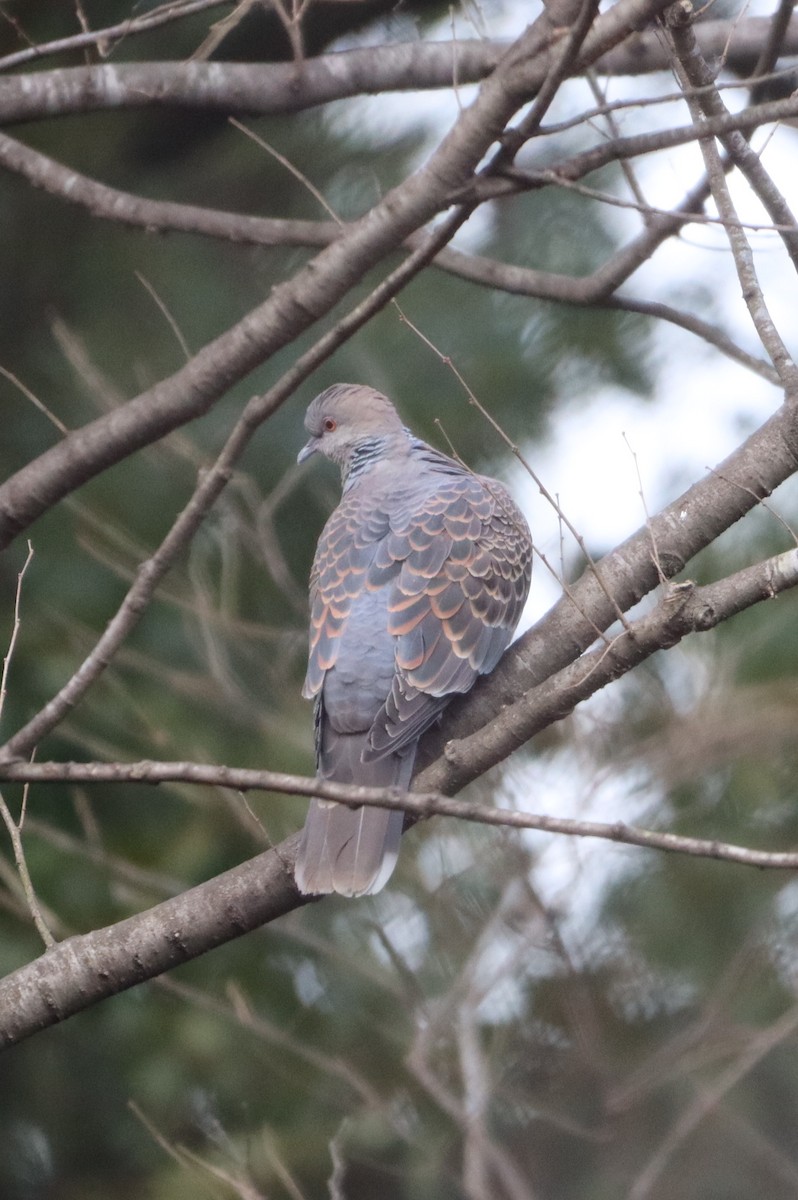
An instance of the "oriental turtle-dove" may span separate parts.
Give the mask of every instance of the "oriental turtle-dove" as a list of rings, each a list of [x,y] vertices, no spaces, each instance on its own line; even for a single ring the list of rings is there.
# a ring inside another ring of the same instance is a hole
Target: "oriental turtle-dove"
[[[412,435],[386,397],[366,386],[337,383],[310,403],[304,424],[310,436],[297,461],[319,452],[340,466],[343,495],[320,536],[310,578],[310,651],[303,696],[315,699],[317,770],[322,779],[369,786],[409,788],[418,742],[455,694],[468,692],[479,675],[492,671],[510,641],[530,587],[532,543],[526,522],[504,487],[495,480],[475,474]],[[403,826],[403,813],[365,806],[357,809],[313,798],[302,835],[295,873],[299,890],[306,894],[337,892],[351,897],[380,890],[393,870]]]

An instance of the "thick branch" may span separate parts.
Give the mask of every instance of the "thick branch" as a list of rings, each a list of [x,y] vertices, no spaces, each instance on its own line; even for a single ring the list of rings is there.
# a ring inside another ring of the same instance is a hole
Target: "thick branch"
[[[281,915],[302,903],[291,875],[296,836],[270,852],[135,917],[94,933],[71,939],[0,982],[0,1044],[10,1044]],[[245,790],[257,788],[402,809],[419,817],[440,814],[491,824],[579,836],[587,836],[769,868],[796,868],[798,854],[772,853],[625,826],[497,810],[489,806],[466,804],[439,794],[406,796],[391,790],[361,788],[274,773],[197,764],[144,762],[132,764],[0,763],[0,778],[12,780],[101,782],[131,780],[153,784],[178,779]],[[798,551],[794,550],[700,590],[686,584],[667,596],[655,612],[633,624],[606,649],[597,650],[551,684],[548,694],[540,688],[527,699],[549,723],[572,709],[576,703],[663,646],[673,644],[691,630],[707,629],[749,605],[798,583]],[[493,761],[471,762],[470,778],[505,755],[508,746],[492,738]],[[473,750],[474,739],[447,749],[447,757],[461,767]]]
[[[297,837],[207,882],[129,919],[86,935],[71,937],[30,964],[0,981],[0,1046],[8,1046],[101,1000],[153,977],[303,905],[309,898],[299,894],[293,882],[292,866]]]
[[[298,838],[295,834],[277,847],[211,880],[124,921],[86,935],[72,937],[0,981],[0,1047],[12,1045],[111,996],[154,977],[277,918],[309,901],[295,889],[293,866]],[[362,799],[383,807],[403,808],[420,816],[439,814],[497,826],[531,829],[570,836],[588,837],[770,869],[797,869],[798,853],[772,852],[637,828],[618,822],[612,824],[506,811],[465,803],[443,796],[403,796],[362,788]],[[218,774],[221,784],[259,786],[252,778],[261,773],[229,771],[202,765],[142,763],[130,766],[132,777],[151,782],[158,778],[198,778],[193,771]],[[79,778],[82,766],[89,783],[111,764],[38,764],[43,770],[76,768],[69,778]],[[355,791],[340,785],[324,785],[324,792],[337,792]],[[310,788],[315,781],[297,779],[296,784]],[[3,772],[15,770],[11,763],[2,767]]]
[[[493,673],[481,680],[467,698],[455,701],[447,711],[444,736],[429,735],[423,748],[434,761],[417,779],[420,789],[447,792],[462,784],[462,771],[451,768],[444,756],[444,739],[465,737],[483,729],[503,709],[518,705],[517,718],[523,722],[525,698],[531,689],[575,661],[616,619],[619,611],[627,611],[664,578],[673,578],[696,553],[700,552],[798,469],[798,403],[788,402],[717,467],[581,576],[541,621],[515,644],[515,653],[506,655]],[[534,727],[535,713],[529,712],[530,730]],[[481,752],[473,742],[471,748],[477,757]]]
[[[506,42],[471,41],[433,43],[415,42],[344,51],[303,61],[300,71],[294,64],[255,64],[188,62],[101,64],[0,78],[0,123],[6,124],[105,109],[177,107],[231,114],[271,115],[291,113],[340,99],[383,92],[448,88],[485,79],[497,66],[508,47]],[[725,21],[705,22],[696,32],[701,51],[708,57],[724,56],[730,68],[741,75],[751,75],[770,26],[767,18],[749,18],[735,26]],[[607,48],[595,65],[599,73],[610,75],[638,75],[669,69],[668,53],[654,29],[635,34],[626,44]],[[798,20],[791,21],[781,49],[784,56],[798,53]],[[542,47],[533,73],[540,83],[549,71],[549,51]]]

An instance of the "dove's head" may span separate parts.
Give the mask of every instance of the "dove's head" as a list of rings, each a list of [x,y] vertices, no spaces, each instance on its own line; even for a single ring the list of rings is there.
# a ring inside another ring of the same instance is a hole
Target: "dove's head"
[[[298,456],[298,462],[302,462],[314,454],[320,453],[340,466],[344,480],[354,467],[361,467],[387,453],[395,446],[405,448],[408,444],[408,435],[394,406],[384,395],[369,387],[357,384],[336,384],[326,389],[311,402],[305,418],[305,426],[310,436]]]

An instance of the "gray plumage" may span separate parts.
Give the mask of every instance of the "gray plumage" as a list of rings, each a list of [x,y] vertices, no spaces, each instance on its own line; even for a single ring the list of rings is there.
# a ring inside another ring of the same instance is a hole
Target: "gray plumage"
[[[358,785],[409,788],[419,739],[455,694],[467,692],[479,676],[492,671],[510,641],[528,593],[533,545],[526,522],[502,484],[474,473],[411,435],[388,398],[365,386],[339,383],[320,394],[310,405],[304,422],[310,436],[297,461],[320,452],[341,467],[343,495],[320,536],[311,574],[310,653],[303,695],[315,699],[317,768],[320,778]],[[303,894],[338,892],[351,897],[380,890],[396,863],[404,814],[366,807],[355,809],[314,798],[310,806],[298,853],[295,878]]]

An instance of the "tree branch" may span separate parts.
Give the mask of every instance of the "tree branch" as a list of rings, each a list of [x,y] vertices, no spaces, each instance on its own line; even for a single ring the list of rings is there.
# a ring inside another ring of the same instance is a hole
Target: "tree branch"
[[[768,311],[756,273],[751,248],[739,222],[726,179],[726,172],[713,138],[701,136],[699,141],[718,210],[724,221],[744,297],[761,342],[769,354],[785,389],[798,390],[798,371]],[[713,75],[697,48],[691,25],[693,10],[689,0],[682,0],[668,11],[667,25],[676,60],[676,68],[687,92],[696,88],[686,97],[697,129],[702,135],[706,124],[722,117],[728,113],[714,85]],[[792,212],[742,133],[732,130],[722,134],[720,138],[731,160],[740,170],[774,222],[794,267],[798,268],[798,234]]]
[[[484,85],[475,103],[464,113],[426,165],[392,191],[366,215],[348,227],[342,236],[290,279],[274,288],[269,298],[228,331],[208,344],[183,368],[132,401],[71,434],[0,486],[0,548],[59,499],[104,469],[208,410],[223,391],[328,312],[368,271],[401,245],[403,240],[447,205],[454,181],[467,179],[520,102],[505,86],[505,72],[497,71]],[[519,40],[517,54],[536,53],[539,38],[534,28]],[[626,0],[636,9],[636,0]]]
[[[71,937],[23,968],[0,980],[0,1046],[9,1046],[96,1003],[185,962],[303,905],[310,899],[299,894],[293,881],[292,866],[298,839],[296,835],[278,847],[138,915],[86,935]]]
[[[305,900],[297,891],[292,872],[297,839],[295,834],[270,852],[117,925],[66,941],[0,982],[0,1044],[9,1045],[96,1002],[154,976],[292,910]],[[245,790],[254,788],[403,810],[421,818],[435,814],[495,825],[607,840],[772,869],[798,868],[798,853],[776,853],[626,826],[506,811],[459,801],[438,793],[405,795],[392,789],[363,788],[272,772],[185,763],[0,763],[0,779],[23,781],[139,782],[152,784],[178,780]],[[541,728],[571,711],[575,704],[661,647],[673,644],[690,631],[708,629],[749,605],[798,584],[798,550],[793,550],[702,589],[686,584],[671,591],[652,614],[635,622],[612,642],[573,664],[571,669],[525,697],[528,708],[536,708]],[[474,758],[474,738],[446,747],[447,764],[458,770],[461,784],[506,756],[509,740],[529,736],[529,724],[519,730],[513,708],[493,719],[490,741],[492,760]],[[421,788],[429,770],[414,782]]]
[[[712,585],[698,588],[690,581],[670,586],[655,610],[627,626],[607,645],[602,644],[591,652],[582,655],[502,709],[472,735],[446,741],[442,758],[421,772],[416,782],[419,790],[435,787],[451,795],[509,756],[539,732],[572,713],[577,705],[617,678],[623,676],[659,650],[672,647],[692,632],[706,631],[760,601],[771,598],[798,585],[798,550],[793,550],[747,568]],[[604,563],[597,568],[602,575]]]
[[[304,60],[299,73],[293,63],[253,64],[206,62],[105,64],[37,72],[0,78],[0,124],[8,124],[100,110],[175,107],[228,114],[273,115],[297,112],[332,101],[382,92],[447,88],[483,80],[495,70],[508,48],[508,42],[464,40],[455,42],[411,42],[349,50]],[[735,25],[726,21],[705,22],[695,31],[704,56],[723,57],[729,68],[744,76],[751,76],[770,28],[768,18],[750,18]],[[600,75],[639,75],[669,69],[669,56],[655,30],[635,32],[625,43],[605,47],[593,63]],[[540,84],[550,70],[549,49],[542,46],[529,78]],[[786,56],[798,53],[798,20],[792,20],[787,29],[780,52]],[[583,58],[577,68],[581,72],[589,65]],[[643,29],[643,17],[636,27]]]
[[[318,248],[326,247],[341,234],[343,226],[337,222],[270,218],[210,209],[206,207],[146,198],[108,186],[67,166],[13,138],[0,132],[0,166],[20,174],[32,184],[61,199],[85,209],[94,216],[147,230],[184,232],[223,239],[231,242],[265,246],[296,245]]]
[[[544,22],[529,29],[511,49],[428,161],[290,279],[274,288],[269,298],[236,325],[203,348],[185,367],[128,403],[68,436],[0,487],[0,549],[44,511],[93,476],[184,423],[206,412],[223,391],[327,313],[365,274],[444,208],[449,207],[516,110],[525,102],[539,70],[541,51],[550,35]],[[598,18],[584,44],[582,58],[589,62],[632,29],[664,8],[668,0],[622,0],[604,16]]]
[[[31,46],[0,58],[0,70],[6,70],[51,56],[92,46],[106,46],[186,17],[228,3],[232,0],[182,0],[182,3],[166,3],[153,11],[99,30],[87,30],[82,33]]]
[[[776,384],[779,378],[772,366],[736,345],[720,328],[696,316],[659,303],[608,295],[650,257],[659,245],[697,217],[708,187],[695,188],[674,212],[651,212],[646,230],[588,276],[574,277],[503,262],[445,247],[438,252],[431,265],[454,276],[482,286],[559,303],[594,305],[647,315],[673,323],[716,347],[721,353]],[[29,182],[68,202],[82,206],[94,216],[153,231],[177,231],[253,245],[325,247],[341,236],[345,223],[259,217],[167,201],[154,200],[117,190],[63,165],[27,145],[0,133],[0,165],[23,175]],[[413,249],[422,244],[419,235],[411,235],[404,244]]]
[[[454,778],[444,756],[444,741],[474,735],[505,708],[524,704],[527,692],[572,663],[616,620],[618,610],[627,611],[661,582],[663,576],[671,579],[698,553],[755,506],[798,469],[798,402],[792,398],[725,460],[581,576],[544,617],[517,642],[491,675],[483,678],[465,699],[455,699],[447,709],[442,733],[431,732],[424,741],[424,755],[430,763],[417,777],[420,789],[447,792],[454,790]],[[477,759],[482,753],[474,742],[470,745]]]
[[[10,1046],[109,997],[156,976],[290,912],[313,899],[298,893],[292,874],[299,835],[292,835],[276,848],[133,917],[88,934],[70,937],[27,965],[0,980],[0,1048]],[[383,807],[400,808],[424,816],[439,814],[488,824],[605,840],[762,868],[796,870],[798,853],[768,852],[724,843],[641,829],[618,822],[612,824],[505,811],[459,801],[443,796],[401,795],[296,778],[291,790],[346,799],[345,792]],[[140,763],[129,765],[130,777],[146,782],[173,777],[199,782],[201,772],[216,784],[238,787],[272,785],[280,776],[193,764]],[[37,768],[59,770],[67,777],[98,781],[100,771],[115,771],[120,779],[126,768],[113,764],[36,764]],[[2,764],[0,776],[25,771],[29,764]]]
[[[487,823],[613,840],[760,866],[796,868],[798,857],[607,824],[504,812],[451,799],[447,795],[651,653],[798,582],[798,552],[792,551],[701,589],[686,583],[669,590],[654,610],[593,651],[596,634],[727,528],[795,470],[798,463],[798,413],[793,399],[713,472],[584,575],[546,617],[507,654],[496,672],[446,714],[442,728],[424,740],[427,757],[439,756],[414,781],[421,794],[374,793],[296,777],[187,764],[52,764],[0,763],[0,778],[138,779],[149,782],[177,777],[241,788],[259,787],[324,796],[349,804],[373,803],[426,815],[436,812]],[[84,480],[209,407],[226,386],[330,311],[354,284],[460,196],[466,206],[444,223],[443,241],[479,195],[466,193],[475,170],[552,68],[549,32],[535,26],[508,51],[427,164],[327,246],[296,277],[164,383],[70,436],[0,488],[0,543]],[[141,915],[63,943],[0,983],[0,1041],[8,1044],[281,915],[301,904],[291,873],[296,837],[279,847]],[[119,627],[95,648],[92,674],[77,675],[53,709],[17,735],[18,753],[49,729],[97,676],[144,602],[172,559],[167,556],[151,577],[141,574]],[[657,0],[622,0],[594,23],[576,63],[580,71],[607,52],[614,43],[665,6]],[[248,405],[243,420],[246,436],[290,391],[298,376],[291,373],[271,392]],[[794,108],[790,101],[760,106],[755,114],[713,116],[719,133]],[[679,143],[680,130],[650,139],[620,139],[622,154]],[[417,264],[405,264],[368,299],[373,306],[394,292]],[[599,164],[600,148],[567,161],[564,171],[590,171]],[[440,249],[435,238],[424,241],[417,262]],[[218,462],[213,487],[221,487],[231,461]],[[716,131],[711,122],[700,125],[698,137]],[[0,150],[18,154],[9,138]],[[183,528],[170,550],[185,544]],[[201,519],[201,504],[190,520]]]
[[[0,781],[35,783],[78,782],[86,784],[135,783],[156,786],[171,782],[230,788],[240,792],[263,791],[333,800],[354,807],[366,806],[402,811],[418,820],[439,816],[500,828],[528,830],[575,837],[590,837],[629,845],[766,869],[798,869],[798,852],[766,851],[722,842],[639,828],[620,821],[610,823],[516,811],[461,800],[438,793],[402,793],[394,789],[362,787],[267,771],[197,763],[142,760],[134,763],[74,762],[0,763]],[[251,861],[262,861],[270,854],[281,855],[286,872],[292,872],[298,834],[293,834],[272,850]],[[192,958],[238,935],[233,934],[208,946],[198,947]],[[234,872],[228,872],[200,887],[210,887]],[[3,1019],[3,984],[0,980],[0,1022]],[[239,898],[245,903],[248,893],[242,887]],[[184,928],[195,939],[190,921]],[[196,888],[182,894],[191,895],[200,889]]]

